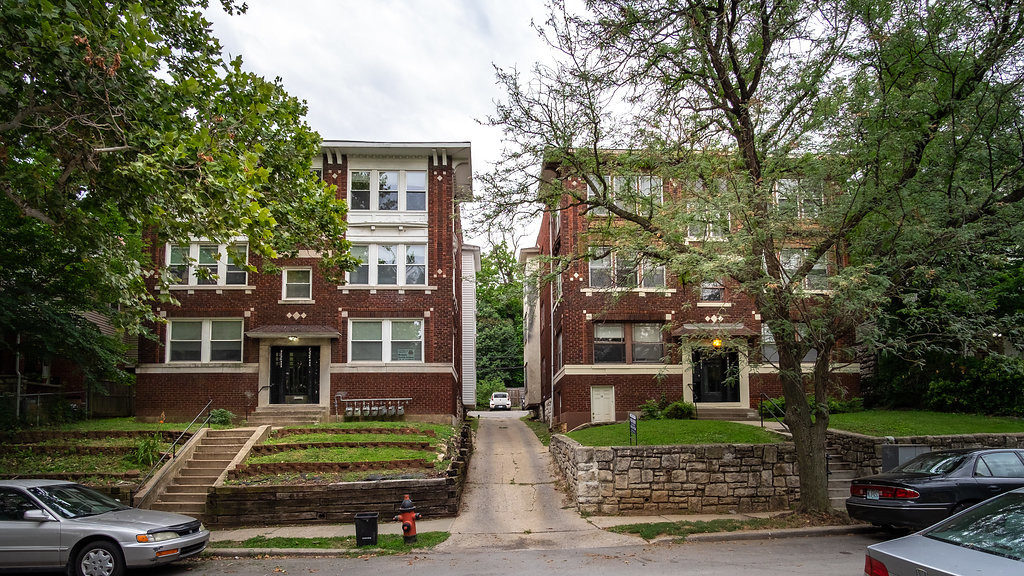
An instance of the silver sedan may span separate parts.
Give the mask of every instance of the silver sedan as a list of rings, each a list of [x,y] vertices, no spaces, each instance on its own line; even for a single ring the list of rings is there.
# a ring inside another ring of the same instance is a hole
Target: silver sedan
[[[211,535],[197,519],[169,512],[135,509],[79,484],[52,480],[0,480],[0,569],[68,569],[68,573],[80,576],[121,576],[127,567],[135,568],[162,564],[196,555],[204,550]]]
[[[1024,489],[1018,489],[986,501],[938,523],[918,533],[868,547],[864,571],[866,576],[902,576],[906,575],[949,576],[998,576],[1024,573]]]

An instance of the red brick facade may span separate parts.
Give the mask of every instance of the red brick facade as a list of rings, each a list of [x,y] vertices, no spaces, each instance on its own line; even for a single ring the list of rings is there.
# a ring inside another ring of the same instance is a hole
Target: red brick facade
[[[695,401],[699,410],[756,408],[761,392],[772,398],[782,395],[777,375],[761,356],[761,322],[752,301],[725,282],[722,300],[701,302],[699,284],[685,284],[667,273],[662,287],[619,289],[591,288],[586,235],[588,221],[582,206],[544,213],[535,248],[524,253],[524,260],[549,256],[575,258],[561,276],[561,299],[555,282],[541,286],[536,303],[527,305],[527,314],[535,314],[540,326],[538,338],[528,342],[526,352],[528,397],[539,398],[540,406],[550,413],[553,424],[572,428],[597,418],[600,410],[591,403],[596,388],[612,386],[614,407],[600,418],[622,420],[648,400]],[[665,362],[595,362],[595,326],[604,323],[620,324],[626,334],[635,323],[662,327]],[[712,350],[712,334],[725,339],[721,349],[736,351],[739,389],[721,393],[727,398],[717,398],[695,387],[693,351]],[[853,396],[859,391],[856,373],[837,375],[837,381]],[[561,182],[571,189],[584,190],[583,179],[568,177]],[[667,182],[663,190],[666,198],[679,195],[680,191]],[[540,371],[529,369],[531,361],[540,364]]]
[[[458,317],[462,295],[462,241],[456,192],[456,165],[470,163],[469,143],[420,144],[325,142],[323,158],[316,164],[327,182],[336,185],[339,197],[348,197],[350,172],[369,166],[389,171],[391,165],[426,173],[427,210],[416,212],[372,210],[349,212],[349,240],[369,242],[426,245],[425,281],[417,285],[340,285],[326,281],[317,269],[318,261],[314,254],[274,262],[276,266],[312,269],[311,298],[293,302],[283,296],[282,273],[264,274],[262,261],[251,253],[248,260],[261,272],[249,274],[243,286],[177,286],[171,289],[180,306],[162,305],[155,311],[168,320],[242,319],[243,334],[241,362],[175,362],[168,359],[168,324],[154,325],[155,340],[141,340],[138,370],[136,412],[139,417],[191,418],[212,398],[215,408],[225,408],[240,416],[270,404],[270,352],[271,347],[304,346],[320,350],[318,403],[311,396],[308,402],[332,409],[335,395],[343,392],[347,398],[411,398],[407,411],[410,415],[441,417],[461,414],[461,325]],[[390,319],[422,322],[422,361],[404,362],[350,362],[350,321],[361,319]],[[155,247],[155,261],[168,263],[167,246]]]

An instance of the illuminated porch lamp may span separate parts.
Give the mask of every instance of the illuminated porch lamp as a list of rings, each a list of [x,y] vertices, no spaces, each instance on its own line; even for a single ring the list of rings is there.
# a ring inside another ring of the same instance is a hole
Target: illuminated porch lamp
[[[722,339],[718,338],[714,338],[711,343],[714,348],[721,348],[723,343]]]

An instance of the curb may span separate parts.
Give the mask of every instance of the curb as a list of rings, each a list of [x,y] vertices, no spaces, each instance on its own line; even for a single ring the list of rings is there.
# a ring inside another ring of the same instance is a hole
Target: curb
[[[333,549],[299,548],[218,548],[207,548],[201,555],[201,557],[235,557],[233,558],[265,556],[312,557],[316,556],[339,557],[349,557],[355,554],[373,554],[384,551],[378,548]]]
[[[815,536],[825,536],[866,533],[878,531],[877,527],[867,524],[858,524],[856,525],[830,526],[765,530],[758,530],[727,532],[693,534],[683,537],[659,537],[651,542],[666,542],[701,543],[793,538]]]

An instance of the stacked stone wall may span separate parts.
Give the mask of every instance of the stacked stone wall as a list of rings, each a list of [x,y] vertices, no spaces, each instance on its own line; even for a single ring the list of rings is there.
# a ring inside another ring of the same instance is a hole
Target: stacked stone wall
[[[765,511],[790,509],[799,499],[799,483],[795,452],[792,443],[756,445],[727,444],[629,447],[585,447],[565,436],[557,435],[552,438],[551,452],[580,512],[601,514],[686,512],[693,513],[716,513]]]
[[[971,448],[1024,448],[1024,434],[976,434],[933,436],[881,437],[868,436],[845,431],[829,430],[827,434],[831,454],[836,454],[842,460],[854,465],[859,476],[881,473],[882,469],[882,456],[883,446],[888,444],[905,445],[922,445],[929,446],[931,450]]]

